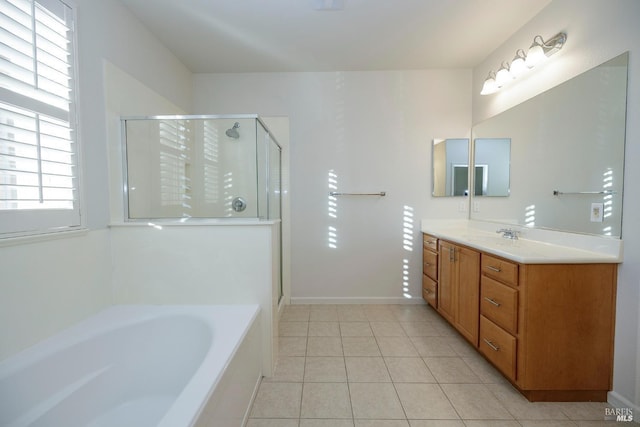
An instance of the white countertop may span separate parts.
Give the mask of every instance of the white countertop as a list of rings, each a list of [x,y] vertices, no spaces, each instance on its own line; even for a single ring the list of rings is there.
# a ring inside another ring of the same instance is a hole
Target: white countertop
[[[463,245],[524,264],[571,264],[594,263],[622,263],[622,240],[607,237],[583,235],[547,230],[532,229],[508,224],[502,224],[468,220],[422,220],[421,231],[449,241]],[[519,238],[515,240],[504,238],[495,231],[501,228],[510,228],[519,232]]]

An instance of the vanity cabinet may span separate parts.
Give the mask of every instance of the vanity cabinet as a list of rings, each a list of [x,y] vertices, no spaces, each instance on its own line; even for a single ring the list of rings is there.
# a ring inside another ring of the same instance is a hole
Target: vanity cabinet
[[[513,261],[439,238],[437,311],[459,331],[490,362],[531,401],[606,401],[608,391],[612,389],[613,351],[617,263],[527,264]]]
[[[468,340],[476,347],[478,343],[479,311],[479,275],[480,253],[467,247],[440,240],[439,244],[438,295],[438,311]]]
[[[438,239],[435,237],[427,234],[423,234],[423,265],[422,288],[422,294],[425,301],[433,307],[437,309],[438,276]]]

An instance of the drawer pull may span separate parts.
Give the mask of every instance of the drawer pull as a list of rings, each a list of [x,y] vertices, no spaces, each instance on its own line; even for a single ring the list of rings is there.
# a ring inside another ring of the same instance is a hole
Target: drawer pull
[[[502,270],[498,267],[491,266],[487,266],[487,270],[488,269],[495,272],[501,272]]]
[[[426,288],[423,288],[423,290],[426,294],[430,294],[431,292],[432,291]]]
[[[423,241],[424,244],[429,245],[435,244],[436,242],[432,240],[428,240],[430,241]]]
[[[499,307],[502,305],[493,299],[488,297],[484,297],[484,301],[485,300],[497,307]]]
[[[483,340],[489,347],[495,351],[499,351],[500,348],[494,344],[490,341],[485,338],[483,338]]]

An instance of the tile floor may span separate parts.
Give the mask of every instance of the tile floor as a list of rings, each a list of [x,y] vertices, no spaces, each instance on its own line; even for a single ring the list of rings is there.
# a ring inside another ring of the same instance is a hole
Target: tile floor
[[[493,426],[497,427],[536,426],[596,426],[613,424],[604,420],[606,403],[530,403],[523,397],[431,308],[425,305],[290,305],[285,308],[279,326],[280,354],[274,377],[262,380],[246,427],[424,427]]]

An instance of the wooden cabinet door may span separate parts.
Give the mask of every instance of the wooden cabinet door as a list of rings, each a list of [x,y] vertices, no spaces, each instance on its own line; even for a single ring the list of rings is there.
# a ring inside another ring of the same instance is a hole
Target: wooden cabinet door
[[[441,241],[439,248],[439,276],[438,303],[438,310],[450,323],[455,324],[455,304],[454,289],[456,277],[455,270],[456,265],[454,255],[455,245]]]
[[[474,346],[478,346],[479,317],[480,269],[480,253],[464,247],[456,247],[455,248],[455,264],[458,271],[458,278],[456,299],[457,301],[456,325],[458,329]]]

